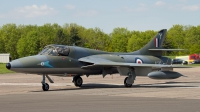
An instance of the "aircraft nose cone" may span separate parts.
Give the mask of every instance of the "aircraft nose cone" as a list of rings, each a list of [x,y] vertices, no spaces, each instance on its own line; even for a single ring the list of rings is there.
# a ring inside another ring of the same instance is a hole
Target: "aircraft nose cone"
[[[9,63],[7,63],[6,66],[7,69],[10,69],[11,68],[11,64]]]

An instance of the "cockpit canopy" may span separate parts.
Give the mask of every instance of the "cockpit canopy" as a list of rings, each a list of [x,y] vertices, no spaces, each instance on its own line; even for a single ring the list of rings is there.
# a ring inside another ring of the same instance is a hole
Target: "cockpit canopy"
[[[43,50],[40,52],[39,51],[39,55],[45,55],[60,56],[68,56],[70,51],[69,47],[68,46],[60,45],[47,45],[49,46],[45,46]]]

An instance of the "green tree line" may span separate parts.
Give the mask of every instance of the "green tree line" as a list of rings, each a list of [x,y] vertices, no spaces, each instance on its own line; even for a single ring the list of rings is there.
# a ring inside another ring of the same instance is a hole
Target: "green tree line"
[[[109,34],[104,33],[99,27],[93,28],[86,28],[82,26],[72,23],[74,24],[65,24],[61,26],[57,24],[45,24],[41,26],[33,25],[26,25],[6,24],[0,27],[0,53],[10,53],[13,60],[14,59],[37,54],[40,51],[47,45],[52,44],[74,45],[84,47],[112,52],[131,52],[139,49],[147,43],[156,35],[158,31],[149,30],[145,31],[131,31],[125,28],[114,28],[112,32]],[[192,26],[174,25],[168,30],[166,39],[164,42],[164,48],[175,49],[180,48],[184,49],[188,49],[188,51],[182,52],[166,52],[165,55],[183,55],[196,53],[200,53],[200,26]]]

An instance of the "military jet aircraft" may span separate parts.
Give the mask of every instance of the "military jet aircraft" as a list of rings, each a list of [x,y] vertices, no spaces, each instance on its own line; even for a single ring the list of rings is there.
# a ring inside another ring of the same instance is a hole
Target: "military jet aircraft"
[[[136,76],[147,76],[154,79],[174,79],[183,75],[173,71],[173,68],[183,68],[186,66],[176,65],[171,65],[171,59],[167,57],[163,57],[162,54],[163,51],[168,51],[179,50],[181,49],[163,49],[162,45],[166,35],[167,30],[163,29],[158,32],[153,39],[142,48],[136,51],[128,53],[124,53],[108,52],[91,49],[80,47],[74,46],[58,45],[52,44],[54,45],[47,45],[39,54],[18,59],[14,60],[9,63],[7,63],[6,68],[16,72],[35,74],[43,75],[42,82],[42,88],[45,92],[49,90],[49,85],[45,81],[46,77],[51,83],[54,83],[52,79],[48,75],[61,76],[73,76],[73,82],[76,87],[81,87],[83,82],[81,76],[86,75],[87,77],[90,75],[97,75],[102,74],[103,78],[108,74],[113,74],[118,73],[122,76],[126,76],[124,83],[125,87],[131,87],[134,82]]]

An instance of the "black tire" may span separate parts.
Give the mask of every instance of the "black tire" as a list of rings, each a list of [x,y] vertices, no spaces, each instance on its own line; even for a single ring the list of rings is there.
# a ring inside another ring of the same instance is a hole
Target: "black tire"
[[[82,78],[79,76],[75,76],[73,80],[74,85],[77,87],[81,87],[83,82]]]
[[[127,76],[124,80],[124,86],[127,87],[132,87],[132,84],[125,83],[127,82],[125,81],[129,78]]]
[[[49,86],[48,83],[44,83],[43,85],[42,83],[42,87],[43,91],[48,91],[49,90]]]

